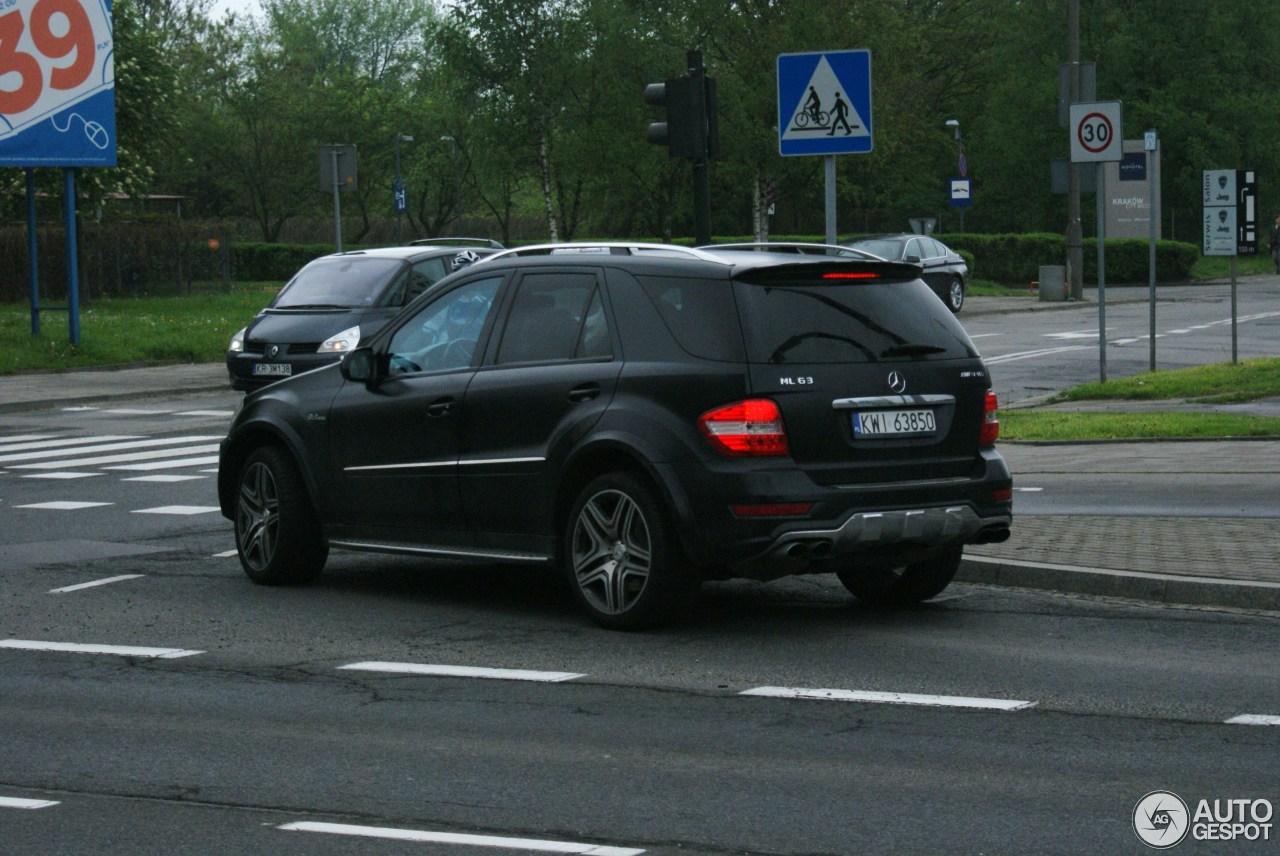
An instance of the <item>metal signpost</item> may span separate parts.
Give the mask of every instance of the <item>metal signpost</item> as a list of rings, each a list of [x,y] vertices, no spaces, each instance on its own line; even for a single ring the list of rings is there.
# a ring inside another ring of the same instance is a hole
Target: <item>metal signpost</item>
[[[0,91],[0,166],[26,168],[30,265],[31,327],[33,337],[40,334],[40,311],[68,311],[70,343],[79,344],[78,245],[75,220],[75,167],[107,167],[116,165],[114,47],[110,0],[10,0],[4,4],[3,64],[5,86]],[[63,307],[40,307],[35,235],[34,168],[63,167],[64,205],[67,257],[67,305]]]
[[[784,156],[824,155],[826,243],[836,244],[836,155],[871,152],[873,145],[873,134],[870,67],[871,57],[869,50],[845,50],[807,53],[782,54],[777,57],[777,73],[779,153]]]
[[[1237,279],[1236,256],[1257,254],[1257,192],[1256,173],[1251,170],[1204,170],[1203,175],[1203,201],[1204,207],[1202,252],[1206,255],[1230,256],[1232,364],[1238,363],[1237,296]]]
[[[1071,104],[1069,111],[1071,163],[1094,163],[1097,173],[1097,230],[1100,382],[1106,383],[1105,259],[1105,215],[1106,207],[1104,162],[1121,161],[1123,156],[1122,109],[1121,101]]]
[[[1149,202],[1149,321],[1149,371],[1156,372],[1156,253],[1158,209],[1156,203],[1156,181],[1155,154],[1158,149],[1158,135],[1156,130],[1152,129],[1144,133],[1144,153],[1147,157],[1148,198]]]
[[[350,145],[334,144],[320,147],[318,151],[319,187],[321,191],[331,192],[333,197],[335,225],[335,241],[337,253],[342,251],[342,240],[340,192],[354,192],[357,188],[357,161],[356,146]]]

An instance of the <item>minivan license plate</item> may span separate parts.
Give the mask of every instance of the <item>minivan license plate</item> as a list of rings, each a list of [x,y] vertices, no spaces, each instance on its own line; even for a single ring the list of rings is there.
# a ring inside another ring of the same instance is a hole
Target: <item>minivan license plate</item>
[[[925,435],[934,433],[936,429],[935,412],[930,409],[914,409],[910,410],[856,412],[852,414],[852,425],[855,439],[903,435]]]
[[[271,376],[284,377],[291,376],[291,364],[286,363],[282,364],[278,363],[255,363],[252,372],[254,376]]]

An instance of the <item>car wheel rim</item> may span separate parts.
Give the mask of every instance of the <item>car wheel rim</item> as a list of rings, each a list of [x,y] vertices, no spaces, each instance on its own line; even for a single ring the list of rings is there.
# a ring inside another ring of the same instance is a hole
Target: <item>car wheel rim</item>
[[[963,287],[961,283],[957,282],[953,282],[951,286],[951,305],[956,308],[958,308],[962,305],[963,297]]]
[[[279,515],[279,497],[274,477],[270,467],[263,463],[257,462],[248,467],[242,478],[237,506],[236,528],[238,537],[238,547],[246,563],[255,571],[262,570],[272,561],[278,541]]]
[[[633,607],[641,595],[649,578],[652,556],[649,529],[643,513],[634,500],[620,491],[608,490],[596,494],[584,505],[576,520],[572,542],[572,566],[579,589],[590,604],[600,612],[612,615],[624,613]]]

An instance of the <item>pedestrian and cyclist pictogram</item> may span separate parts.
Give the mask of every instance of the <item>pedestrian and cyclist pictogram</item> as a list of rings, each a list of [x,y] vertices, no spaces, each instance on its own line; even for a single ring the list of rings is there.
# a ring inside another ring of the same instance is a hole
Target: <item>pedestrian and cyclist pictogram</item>
[[[803,54],[782,54],[777,59],[778,76],[779,150],[782,155],[822,155],[869,152],[872,147],[870,76],[870,53],[865,49]]]

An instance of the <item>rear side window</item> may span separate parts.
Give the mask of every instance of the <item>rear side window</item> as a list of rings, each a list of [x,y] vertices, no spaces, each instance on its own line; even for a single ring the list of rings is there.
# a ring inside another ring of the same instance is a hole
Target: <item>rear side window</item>
[[[537,362],[608,356],[611,352],[605,318],[600,300],[597,276],[593,273],[558,273],[554,274],[527,274],[520,281],[498,352],[497,363]]]
[[[930,360],[978,356],[963,328],[931,290],[921,280],[842,283],[810,279],[760,284],[737,281],[734,287],[741,309],[749,362],[771,364],[866,363],[884,360],[900,360],[907,356]]]
[[[640,277],[640,281],[646,293],[655,306],[673,337],[682,349],[695,357],[721,361],[741,361],[743,357],[742,339],[736,320],[738,316],[732,291],[727,282],[722,280],[704,280],[668,277]]]

